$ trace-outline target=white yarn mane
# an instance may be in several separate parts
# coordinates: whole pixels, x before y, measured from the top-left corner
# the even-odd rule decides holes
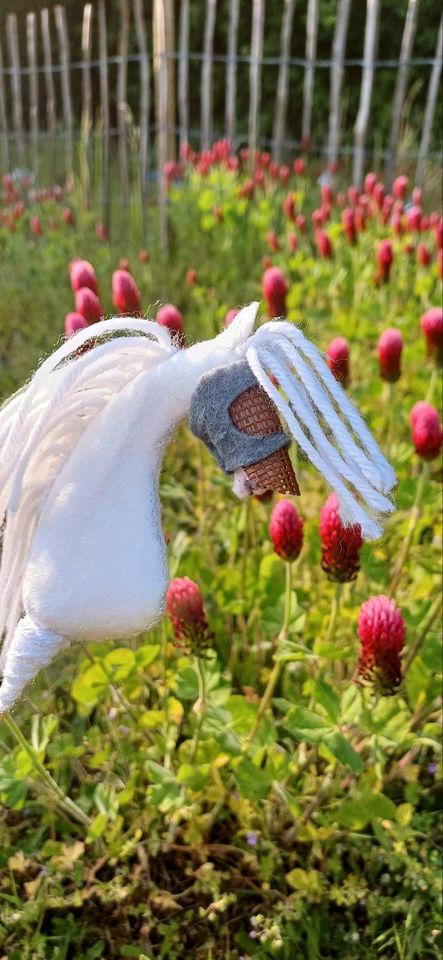
[[[151,321],[134,319],[117,318],[100,322],[74,335],[42,363],[28,384],[0,408],[0,443],[2,450],[0,465],[0,524],[7,515],[0,569],[0,638],[5,634],[0,659],[2,667],[22,610],[21,586],[30,545],[45,501],[54,483],[88,427],[108,404],[141,374],[177,352],[168,331]],[[84,344],[93,347],[80,356],[77,351]]]
[[[194,391],[202,374],[246,358],[255,376],[279,412],[293,438],[336,493],[343,522],[360,525],[364,539],[377,539],[382,531],[382,517],[394,509],[387,495],[395,483],[395,475],[359,414],[330,371],[318,350],[294,324],[278,320],[267,323],[252,334],[258,304],[251,304],[240,312],[232,324],[215,339],[179,351],[167,330],[148,320],[121,318],[103,321],[74,335],[42,363],[28,384],[0,408],[0,528],[6,515],[0,571],[0,640],[4,638],[0,659],[3,681],[0,691],[0,713],[11,707],[29,680],[70,640],[89,634],[94,617],[104,636],[122,628],[131,636],[131,603],[128,594],[136,582],[133,606],[140,609],[144,629],[161,617],[168,576],[158,501],[158,473],[152,474],[148,508],[142,500],[148,498],[139,436],[132,426],[145,409],[145,373],[154,379],[152,419],[142,426],[153,447],[157,444],[154,420],[166,439],[173,424],[186,415]],[[96,543],[118,597],[118,618],[107,619],[108,596],[95,593],[97,588],[85,571],[83,540],[76,540],[76,520],[87,512],[88,487],[81,487],[75,515],[68,495],[61,517],[53,503],[56,489],[58,509],[73,479],[78,487],[79,474],[90,467],[93,476],[101,468],[93,506],[100,521]],[[160,549],[153,552],[147,578],[141,546],[131,559],[125,556],[130,546],[120,532],[122,555],[99,533],[107,528],[110,514],[117,512],[106,477],[119,469],[134,492],[121,523],[131,515],[131,537],[146,529]],[[66,538],[76,545],[77,594],[71,596],[66,583]],[[56,621],[47,616],[49,603],[39,578],[40,563],[50,571],[50,598],[61,598],[62,613]],[[23,606],[28,569],[41,601],[38,625]],[[126,558],[134,562],[134,578],[128,581],[120,574]],[[31,560],[36,540],[40,542],[37,571]],[[78,621],[70,632],[66,620],[73,608]],[[128,434],[133,460],[125,459]],[[87,595],[89,606],[83,622],[83,603]],[[94,467],[94,443],[101,449]],[[54,547],[54,523],[59,537]]]

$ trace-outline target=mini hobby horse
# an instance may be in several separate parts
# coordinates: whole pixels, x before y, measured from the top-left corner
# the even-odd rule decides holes
[[[0,713],[9,710],[30,680],[70,642],[131,637],[151,627],[163,616],[168,577],[166,547],[162,531],[158,485],[162,456],[175,426],[189,413],[193,399],[203,393],[215,410],[222,399],[217,376],[208,395],[208,377],[241,362],[251,380],[265,392],[289,430],[290,438],[280,431],[277,439],[255,437],[266,444],[256,461],[293,438],[337,494],[344,523],[360,524],[363,537],[374,540],[381,534],[380,517],[394,509],[388,497],[396,478],[365,424],[316,349],[292,322],[270,321],[252,333],[258,305],[254,303],[242,309],[230,327],[211,340],[181,350],[165,329],[148,320],[120,318],[102,321],[74,335],[43,362],[27,385],[0,408],[0,525],[4,524],[0,577],[0,636],[3,640],[1,662]],[[238,471],[253,460],[248,432],[242,457],[241,433],[235,437],[226,471],[233,475],[236,493],[256,492],[250,483],[239,482]],[[215,456],[217,443],[197,429]],[[198,423],[198,409],[191,419]]]

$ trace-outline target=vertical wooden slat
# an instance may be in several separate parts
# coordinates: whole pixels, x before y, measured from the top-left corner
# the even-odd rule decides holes
[[[101,218],[108,237],[110,233],[111,206],[110,201],[109,151],[110,125],[109,100],[108,62],[107,55],[107,30],[105,0],[99,0],[98,5],[99,49],[100,100],[101,126]]]
[[[61,67],[61,83],[63,112],[66,141],[66,149],[65,153],[66,171],[68,179],[72,176],[73,168],[73,113],[70,80],[70,60],[69,41],[66,18],[66,12],[63,6],[57,5],[54,9],[56,28],[59,46],[59,59]]]
[[[372,97],[374,74],[374,61],[376,53],[378,30],[379,6],[379,0],[367,0],[367,6],[364,43],[364,61],[359,108],[355,126],[355,148],[353,168],[353,182],[358,187],[362,185],[365,155],[365,149]]]
[[[226,84],[226,98],[225,121],[227,136],[232,144],[236,134],[236,98],[237,76],[237,46],[239,15],[239,0],[230,0],[229,15],[228,38],[228,43],[227,54],[228,58]]]
[[[146,239],[147,219],[147,188],[148,166],[149,131],[149,59],[147,49],[147,35],[143,12],[142,0],[134,0],[134,15],[138,45],[140,54],[139,109],[139,176],[142,218],[142,237]]]
[[[178,93],[179,129],[180,149],[188,142],[189,136],[189,104],[188,100],[189,94],[189,15],[190,11],[189,4],[189,0],[181,0],[180,11],[180,18],[179,31],[180,35],[179,44]]]
[[[289,68],[288,60],[290,56],[291,39],[295,0],[284,0],[284,5],[281,30],[280,51],[280,62],[277,85],[275,112],[275,118],[273,130],[273,157],[276,162],[280,162],[283,142],[285,131],[286,114],[288,94]]]
[[[249,116],[248,139],[251,164],[257,147],[260,102],[261,94],[261,63],[263,48],[264,10],[264,0],[253,0],[252,7],[252,24],[251,47],[250,78],[250,103]]]
[[[80,162],[83,193],[85,207],[89,210],[91,203],[91,141],[90,137],[92,126],[92,94],[91,75],[92,3],[86,3],[83,12],[81,47],[82,47],[82,102],[81,125],[81,158]]]
[[[208,150],[210,146],[212,134],[212,67],[213,45],[217,0],[206,0],[206,13],[204,33],[204,42],[203,59],[201,77],[201,106],[202,150]]]
[[[318,20],[319,7],[318,0],[308,0],[306,35],[306,63],[304,79],[303,109],[302,124],[302,147],[307,150],[310,146],[314,79],[314,64],[316,56],[317,46]]]
[[[160,222],[160,241],[162,249],[166,251],[168,243],[167,185],[166,181],[165,166],[168,156],[168,129],[167,124],[168,86],[168,71],[166,37],[165,11],[162,0],[154,0],[153,13],[154,66],[156,86],[157,120],[157,160]]]
[[[402,40],[399,65],[397,73],[391,127],[389,140],[387,169],[389,182],[391,181],[397,160],[403,106],[405,98],[409,66],[408,62],[411,56],[416,29],[419,0],[409,0]]]
[[[176,152],[176,135],[175,131],[176,119],[175,82],[175,23],[174,0],[163,0],[164,12],[165,34],[166,62],[168,76],[167,89],[167,157],[171,160],[175,160]]]
[[[127,115],[128,111],[127,96],[127,64],[129,37],[129,27],[130,19],[129,0],[120,0],[120,26],[118,52],[119,56],[117,79],[117,111],[118,133],[119,167],[119,173],[122,207],[122,225],[125,231],[127,227],[127,213],[129,189],[127,149]]]
[[[38,172],[38,140],[39,126],[38,103],[38,82],[36,66],[36,17],[35,13],[28,13],[26,19],[27,55],[29,71],[29,112],[33,165],[34,171]]]
[[[18,38],[17,19],[16,14],[12,13],[7,16],[7,39],[9,56],[11,67],[11,91],[12,101],[14,134],[19,162],[23,164],[25,155],[23,121],[22,90]]]
[[[340,105],[343,80],[343,63],[346,46],[351,0],[339,0],[332,50],[332,61],[330,75],[330,86],[331,90],[330,105],[328,145],[327,152],[329,162],[332,166],[337,162],[340,143],[341,113]]]
[[[416,181],[417,185],[422,185],[424,177],[425,164],[430,142],[434,115],[437,101],[442,67],[443,41],[443,17],[441,18],[433,66],[429,83],[423,126],[416,173]]]
[[[2,161],[4,169],[9,170],[9,152],[8,129],[8,125],[6,105],[6,92],[4,78],[4,69],[2,48],[0,42],[0,131],[2,150]]]
[[[41,24],[43,47],[45,89],[47,130],[51,137],[54,137],[56,122],[55,95],[53,78],[52,55],[49,16],[48,8],[44,8],[41,12]]]

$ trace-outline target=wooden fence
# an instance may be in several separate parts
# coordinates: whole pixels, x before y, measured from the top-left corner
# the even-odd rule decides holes
[[[116,141],[119,187],[124,202],[128,195],[130,177],[128,155],[136,153],[142,212],[146,219],[149,167],[157,169],[156,183],[161,209],[166,208],[165,161],[174,158],[178,148],[192,137],[203,150],[209,148],[214,136],[213,97],[214,66],[220,64],[225,71],[225,109],[223,133],[235,143],[246,141],[252,151],[263,142],[260,129],[263,71],[270,65],[276,70],[274,118],[270,149],[278,162],[289,149],[317,149],[331,166],[343,152],[351,154],[353,182],[360,184],[364,174],[376,72],[383,67],[396,70],[390,134],[384,155],[388,179],[394,175],[399,157],[400,135],[407,102],[410,66],[420,67],[427,90],[423,124],[416,153],[416,181],[421,184],[429,152],[442,66],[443,18],[440,22],[434,56],[419,60],[412,57],[420,0],[408,0],[399,60],[377,61],[381,0],[366,0],[363,60],[347,59],[346,50],[352,0],[337,0],[337,12],[330,60],[317,60],[320,0],[297,0],[305,5],[306,20],[305,57],[291,58],[291,41],[294,29],[296,0],[280,0],[281,14],[280,46],[273,57],[263,56],[265,0],[229,0],[226,51],[214,52],[214,39],[218,16],[217,0],[200,0],[205,14],[203,50],[193,51],[190,33],[191,0],[180,0],[178,24],[174,23],[174,0],[119,0],[118,49],[109,51],[106,0],[85,4],[82,13],[81,49],[75,49],[68,34],[65,8],[61,5],[26,16],[26,52],[19,49],[17,16],[12,13],[7,17],[5,34],[0,37],[0,140],[2,165],[6,170],[12,162],[30,166],[38,176],[43,141],[54,158],[54,143],[63,144],[63,171],[68,177],[79,166],[87,205],[91,200],[93,151],[98,143],[102,215],[105,225],[109,217],[110,163],[111,144]],[[316,148],[310,145],[316,72],[319,68],[330,71],[329,129],[326,141]],[[345,68],[351,64],[361,68],[360,100],[355,120],[353,145],[343,146],[342,125]],[[303,72],[303,97],[300,130],[289,129],[287,119],[291,72],[295,68]],[[200,122],[198,130],[190,129],[190,64],[198,63],[200,72]],[[249,71],[249,116],[237,116],[239,67]],[[138,71],[137,117],[132,116],[128,106],[128,64],[135,64]],[[247,54],[238,53],[239,18],[246,18],[250,26],[250,48]],[[73,108],[73,86],[81,85],[81,111]],[[111,85],[111,72],[116,75],[115,91]]]

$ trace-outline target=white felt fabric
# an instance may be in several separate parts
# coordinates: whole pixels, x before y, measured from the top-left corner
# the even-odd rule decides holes
[[[258,304],[245,308],[235,325],[210,342],[197,344],[185,351],[174,346],[167,331],[148,321],[120,319],[99,324],[74,336],[40,367],[29,386],[0,410],[0,434],[4,441],[0,472],[0,513],[7,512],[0,580],[0,634],[6,633],[1,657],[4,680],[0,692],[0,711],[8,709],[30,678],[69,640],[129,637],[153,625],[163,614],[168,575],[165,543],[161,527],[158,479],[162,454],[173,427],[187,414],[191,396],[202,374],[237,360],[236,350],[251,333]],[[98,342],[93,351],[79,357],[77,348],[91,338]],[[129,334],[101,343],[100,338],[116,330]]]

